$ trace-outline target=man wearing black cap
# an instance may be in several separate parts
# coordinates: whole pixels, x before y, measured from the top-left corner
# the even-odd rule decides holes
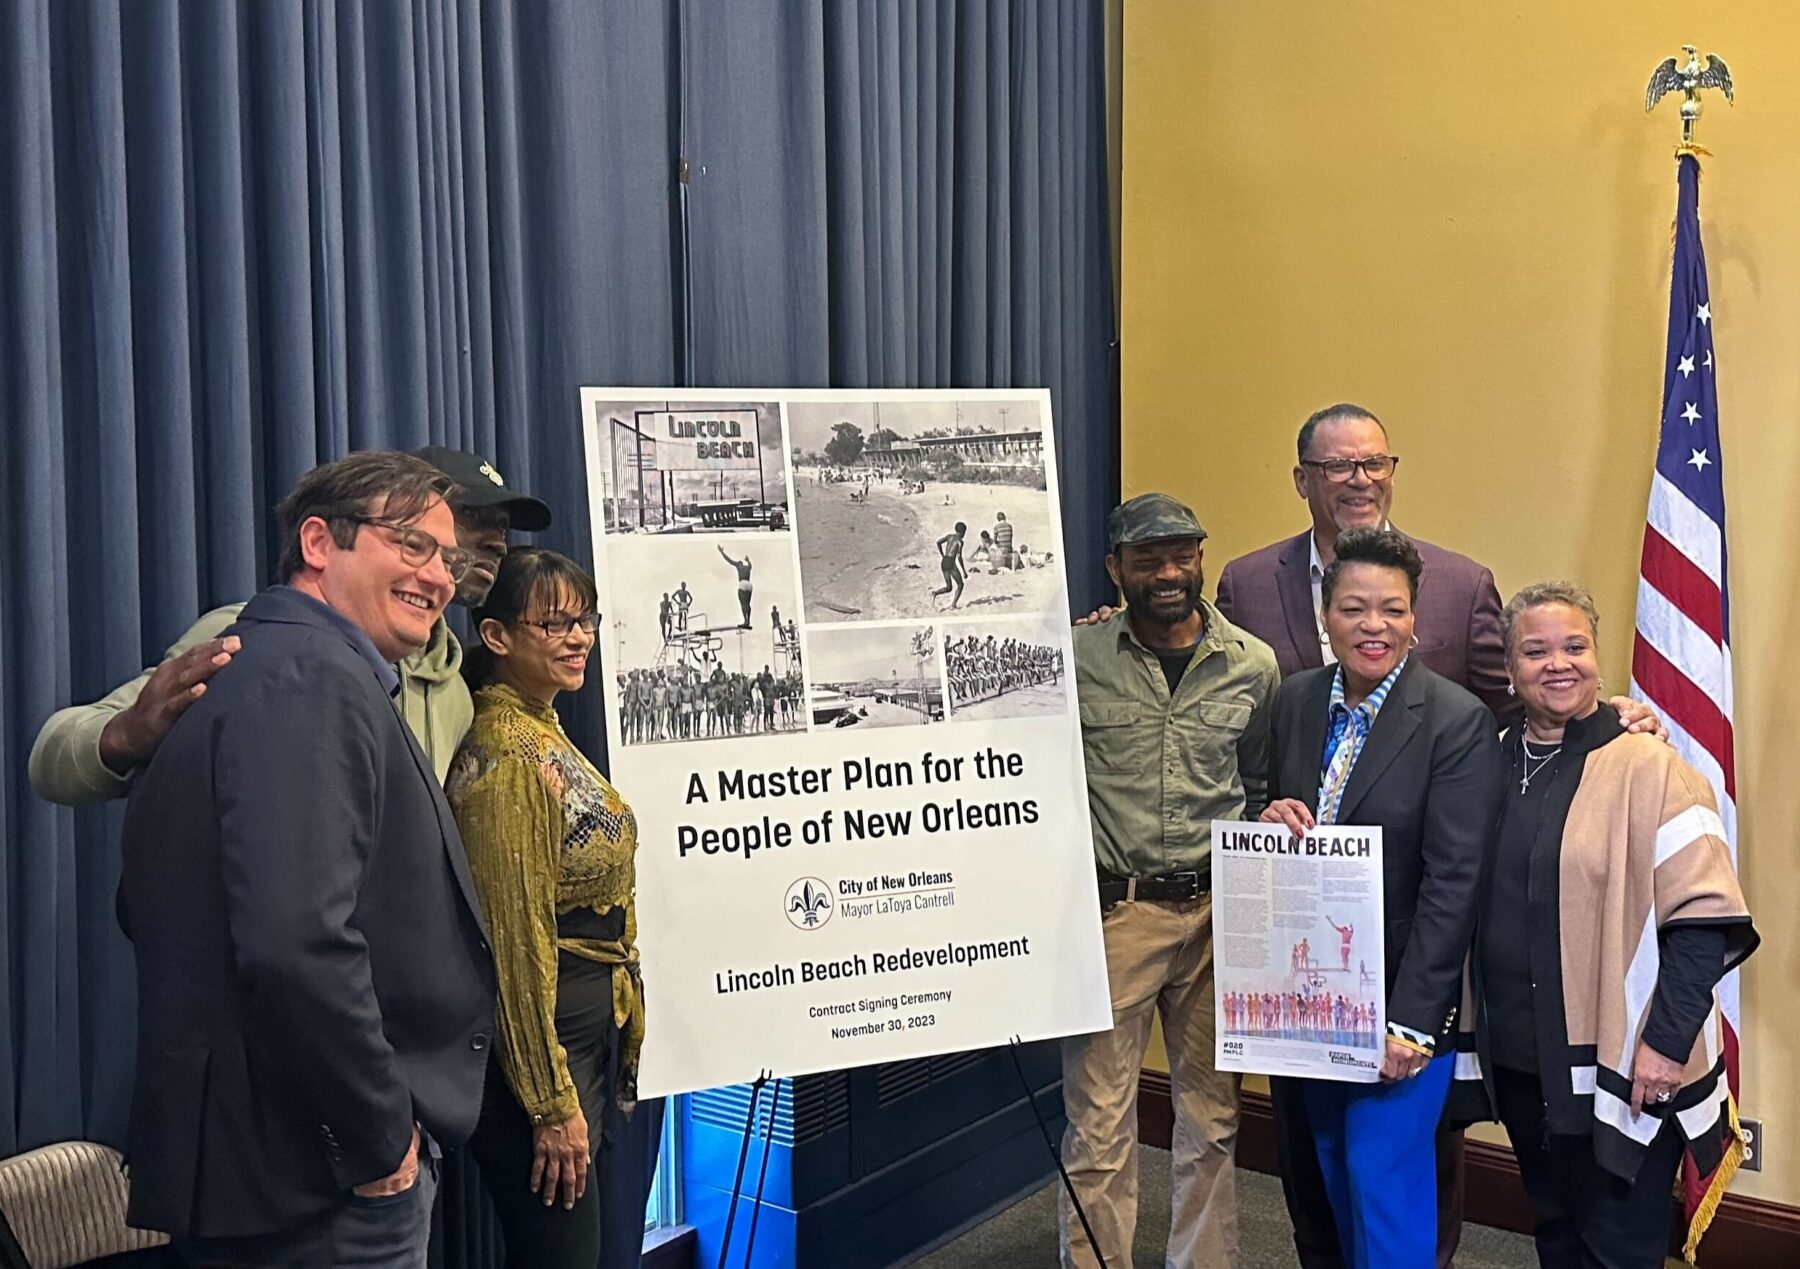
[[[1113,1015],[1111,1030],[1064,1041],[1063,1068],[1067,1125],[1061,1154],[1105,1263],[1130,1265],[1136,1214],[1136,1087],[1154,1016],[1161,1015],[1168,1050],[1174,1111],[1172,1215],[1167,1264],[1235,1266],[1238,1248],[1233,1153],[1238,1121],[1238,1078],[1215,1071],[1210,873],[1210,822],[1254,818],[1266,802],[1271,707],[1279,674],[1269,646],[1233,625],[1201,596],[1203,529],[1188,506],[1153,492],[1119,506],[1109,516],[1107,570],[1126,598],[1126,620],[1076,628],[1073,647]],[[1059,1218],[1062,1264],[1069,1269],[1096,1265],[1095,1250],[1066,1196]]]
[[[219,637],[237,619],[241,603],[206,612],[168,651],[163,662],[91,704],[66,708],[51,716],[41,728],[29,759],[32,788],[44,799],[73,807],[126,796],[132,771],[149,759],[176,718],[205,692],[205,683],[239,650],[237,637]],[[455,529],[459,545],[474,556],[474,565],[457,588],[455,602],[473,607],[484,599],[506,551],[508,529],[536,532],[549,526],[550,510],[542,501],[508,488],[497,470],[479,455],[432,445],[413,452],[436,467],[460,487]],[[402,686],[396,704],[442,779],[472,719],[472,700],[460,673],[462,648],[440,617],[426,646],[397,664]]]

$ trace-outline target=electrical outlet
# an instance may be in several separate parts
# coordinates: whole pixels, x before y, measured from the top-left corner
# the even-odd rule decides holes
[[[1744,1171],[1762,1172],[1765,1147],[1763,1126],[1760,1120],[1740,1118],[1739,1124],[1744,1136],[1746,1152],[1741,1166]]]

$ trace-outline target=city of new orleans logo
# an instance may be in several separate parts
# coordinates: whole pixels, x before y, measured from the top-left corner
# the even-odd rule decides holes
[[[833,906],[830,886],[823,880],[813,877],[804,877],[797,880],[788,888],[784,900],[784,909],[789,920],[796,928],[807,930],[816,929],[829,921]]]

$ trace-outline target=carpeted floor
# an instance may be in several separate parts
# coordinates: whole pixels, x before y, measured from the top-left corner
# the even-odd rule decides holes
[[[1056,1188],[1048,1186],[915,1263],[916,1269],[1043,1269],[1057,1265]],[[1238,1174],[1241,1269],[1298,1269],[1278,1179],[1242,1170]],[[1145,1147],[1141,1156],[1139,1218],[1134,1255],[1136,1269],[1162,1269],[1170,1206],[1170,1156],[1167,1151]],[[1472,1224],[1466,1226],[1457,1258],[1458,1269],[1530,1269],[1538,1263],[1529,1237]]]

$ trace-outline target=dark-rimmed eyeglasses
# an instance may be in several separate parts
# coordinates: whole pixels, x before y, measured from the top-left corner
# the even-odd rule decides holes
[[[1400,460],[1396,455],[1375,455],[1360,459],[1301,460],[1301,465],[1318,470],[1330,483],[1347,483],[1359,468],[1369,481],[1377,482],[1385,480],[1392,476]]]
[[[517,624],[532,626],[542,630],[549,639],[565,638],[576,627],[591,635],[597,631],[600,615],[597,611],[590,611],[577,616],[561,615],[545,619],[519,619]]]
[[[425,567],[435,555],[440,557],[453,583],[460,584],[468,575],[475,561],[472,553],[458,546],[444,546],[433,536],[425,531],[379,518],[347,515],[333,518],[360,525],[383,529],[393,535],[391,540],[405,564],[414,569]]]

